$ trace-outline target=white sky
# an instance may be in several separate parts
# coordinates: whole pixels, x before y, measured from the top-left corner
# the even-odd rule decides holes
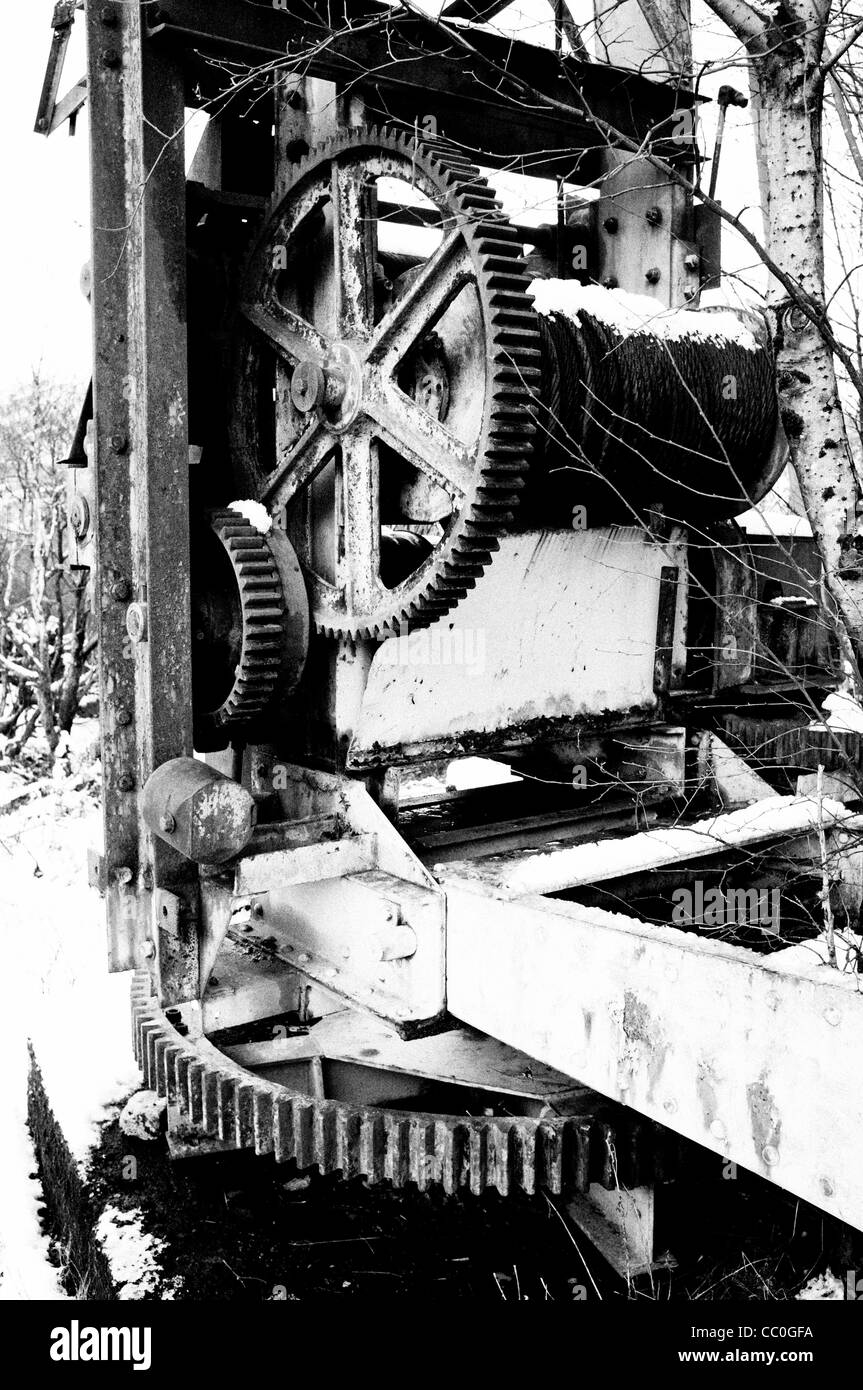
[[[79,271],[89,255],[89,220],[86,111],[80,114],[77,137],[70,139],[65,128],[47,139],[32,132],[50,40],[53,0],[30,0],[15,7],[5,20],[7,63],[0,91],[0,178],[6,194],[5,215],[0,226],[0,301],[3,307],[3,331],[0,337],[0,395],[23,378],[39,363],[52,374],[83,382],[90,376],[90,310],[79,289]],[[718,192],[724,203],[735,210],[758,202],[749,111],[731,111]],[[523,14],[523,31],[534,43],[551,37],[545,0],[518,0],[505,17]],[[711,57],[734,52],[733,44],[719,23],[696,1],[695,16],[702,53],[706,42]],[[83,26],[79,16],[64,75],[63,91],[84,73]],[[725,268],[750,265],[753,257],[746,247],[725,235]],[[746,90],[745,73],[730,69],[708,77],[702,88],[712,96],[724,81]],[[703,111],[707,148],[711,147],[715,106]],[[752,207],[751,226],[759,228],[758,208]]]

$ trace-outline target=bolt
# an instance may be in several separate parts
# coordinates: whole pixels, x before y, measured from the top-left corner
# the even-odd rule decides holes
[[[657,206],[653,205],[645,211],[645,219],[651,227],[657,227],[662,224],[663,218],[662,210]]]
[[[103,24],[109,27],[115,27],[117,23],[117,15],[113,8],[109,6],[103,6],[100,12],[100,19]]]
[[[645,279],[651,284],[657,284],[661,278],[661,270],[657,267],[650,267],[645,273]]]
[[[122,727],[128,727],[132,722],[132,714],[126,707],[121,707],[116,711],[115,718],[117,724]]]
[[[77,539],[82,540],[88,532],[90,524],[90,513],[89,506],[85,498],[79,495],[71,501],[69,509],[69,522]]]
[[[698,255],[694,254],[688,254],[684,259],[684,265],[687,270],[692,271],[698,270],[700,265],[700,259]]]
[[[610,289],[617,288],[619,283],[617,278],[613,276],[608,276],[603,281],[603,287]]]
[[[777,1148],[771,1145],[767,1145],[762,1151],[762,1158],[765,1164],[769,1166],[775,1166],[779,1161],[779,1152]]]
[[[111,587],[111,597],[118,601],[124,601],[128,600],[131,594],[131,586],[128,580],[123,577],[114,581]]]
[[[155,957],[156,953],[155,943],[151,940],[147,940],[142,947],[142,954],[145,959],[152,959]]]
[[[671,1115],[675,1114],[678,1108],[677,1103],[674,1099],[669,1099],[664,1102],[664,1110]]]
[[[120,431],[112,434],[110,442],[112,450],[120,455],[128,449],[128,436]]]
[[[176,821],[173,815],[169,813],[165,813],[160,820],[160,827],[163,832],[167,834],[172,834],[176,829]]]
[[[824,1177],[820,1179],[820,1186],[823,1194],[828,1197],[835,1195],[835,1184],[828,1178]]]
[[[265,914],[265,910],[262,903],[256,902],[253,907],[253,912],[256,917],[263,918]]]
[[[613,235],[617,233],[619,226],[618,218],[614,216],[610,216],[604,219],[603,226],[605,231],[611,235]]]
[[[690,301],[694,299],[696,295],[695,289],[691,287],[685,287],[683,293],[684,298],[688,301]]]
[[[825,1012],[824,1016],[826,1021],[829,1025],[834,1027],[838,1026],[840,1019],[839,1011],[834,1008],[828,1008]]]
[[[297,960],[301,963],[308,963],[312,957],[307,953],[300,953]]]
[[[120,66],[121,60],[119,52],[114,49],[106,48],[102,50],[101,57],[103,65],[109,68],[115,68]]]
[[[306,361],[298,364],[292,375],[290,388],[291,400],[299,411],[308,412],[318,408],[322,404],[326,389],[326,379],[322,368],[316,363]]]
[[[134,642],[139,643],[146,640],[148,626],[146,605],[139,603],[134,603],[129,606],[126,615],[126,629],[129,636]]]
[[[120,791],[125,792],[131,792],[134,788],[134,781],[131,775],[127,773],[122,773],[117,779],[117,786]]]
[[[130,884],[133,879],[133,872],[131,868],[127,866],[120,866],[115,871],[116,880],[119,884],[126,885]]]

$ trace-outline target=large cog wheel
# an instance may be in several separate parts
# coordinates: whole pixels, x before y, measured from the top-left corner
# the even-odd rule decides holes
[[[247,490],[283,520],[305,573],[314,625],[329,636],[373,637],[434,621],[457,605],[488,564],[523,485],[534,433],[533,391],[539,380],[539,339],[521,243],[480,171],[453,147],[384,128],[346,131],[311,153],[295,167],[290,187],[270,218],[250,258],[241,292],[231,434],[234,467]],[[395,224],[402,239],[407,224],[426,249],[414,256],[386,250]],[[430,342],[435,381],[427,382]],[[408,536],[394,563],[394,547]]]

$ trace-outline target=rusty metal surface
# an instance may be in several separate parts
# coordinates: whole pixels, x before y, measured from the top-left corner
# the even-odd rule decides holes
[[[388,1180],[398,1187],[413,1182],[421,1189],[440,1184],[447,1193],[466,1190],[477,1195],[491,1188],[504,1195],[512,1191],[586,1191],[593,1181],[610,1188],[664,1172],[675,1163],[674,1149],[665,1144],[661,1132],[632,1125],[621,1133],[603,1117],[591,1113],[543,1118],[430,1114],[349,1104],[302,1093],[260,1078],[237,1065],[205,1039],[183,1036],[155,1003],[148,974],[139,971],[132,985],[134,1047],[148,1086],[178,1107],[185,1123],[202,1134],[260,1154],[272,1154],[278,1164],[293,1161],[301,1168],[318,1167],[322,1174],[341,1173],[345,1178],[364,1177],[371,1183]]]
[[[173,848],[153,838],[138,816],[137,793],[151,771],[165,761],[192,753],[189,569],[188,434],[186,376],[184,98],[182,66],[170,54],[157,55],[144,39],[141,9],[116,2],[87,8],[93,244],[95,507],[102,738],[110,956],[113,969],[133,968],[153,954],[165,999],[191,997],[197,988],[197,871]],[[175,929],[162,952],[153,894],[163,889],[180,903]]]
[[[654,545],[636,528],[611,527],[584,531],[533,531],[502,537],[493,564],[447,623],[416,632],[407,631],[381,644],[374,657],[349,754],[349,767],[408,761],[415,756],[453,756],[564,738],[578,725],[628,725],[661,719],[654,684],[655,645],[663,569],[684,573],[685,548],[677,541]],[[683,660],[682,584],[665,586],[678,592],[669,653],[675,669]]]

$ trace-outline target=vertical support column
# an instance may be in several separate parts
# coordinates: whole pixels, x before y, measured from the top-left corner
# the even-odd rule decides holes
[[[658,307],[679,307],[696,299],[700,284],[699,260],[695,243],[691,199],[684,191],[669,184],[665,175],[647,160],[610,148],[603,157],[606,173],[596,211],[599,254],[598,277],[603,284],[655,299]],[[689,0],[595,0],[595,52],[598,60],[644,73],[661,80],[674,79],[687,86],[692,63]],[[695,135],[689,110],[681,108],[680,119],[657,132],[657,139],[691,141]]]
[[[115,2],[87,8],[93,183],[93,280],[95,340],[95,456],[106,861],[112,968],[121,970],[154,958],[162,1003],[197,997],[198,986],[198,881],[196,867],[147,832],[138,814],[138,795],[151,772],[167,760],[192,753],[185,252],[184,82],[177,58],[149,46],[139,6]]]

